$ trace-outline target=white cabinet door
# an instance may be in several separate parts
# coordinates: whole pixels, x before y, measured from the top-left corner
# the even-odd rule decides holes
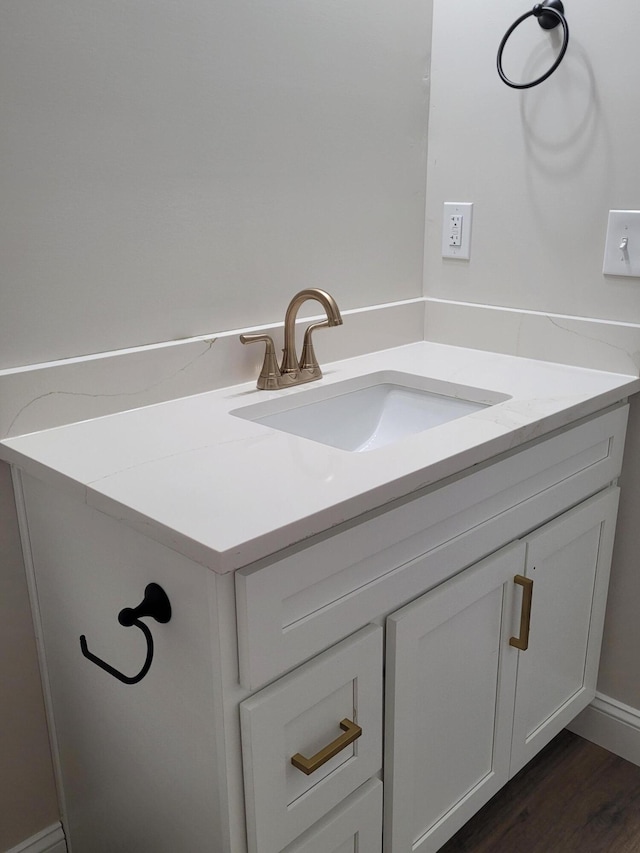
[[[619,490],[614,488],[586,502],[540,529],[526,539],[526,577],[533,580],[529,646],[527,650],[518,652],[517,684],[511,767],[511,775],[516,773],[593,699],[595,693]]]
[[[500,551],[390,616],[387,621],[387,689],[385,766],[385,849],[387,853],[434,852],[508,780],[517,653],[509,644],[514,598],[513,577],[523,570],[525,545],[517,542]]]

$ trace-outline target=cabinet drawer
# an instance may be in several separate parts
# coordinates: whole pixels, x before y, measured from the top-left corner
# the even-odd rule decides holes
[[[247,821],[249,853],[278,853],[382,768],[382,629],[377,626],[368,626],[243,702],[240,707]],[[317,768],[304,771],[291,762],[294,755],[298,764],[317,758]],[[335,744],[335,750],[324,749]]]
[[[382,853],[382,827],[383,785],[377,778],[366,783],[339,806],[284,851],[282,853]]]
[[[364,520],[347,524],[281,555],[281,559],[262,562],[236,571],[236,591],[240,680],[243,686],[254,690],[382,614],[391,612],[474,562],[547,521],[608,485],[620,474],[628,408],[625,404],[549,437],[531,443],[484,466],[368,515]]]

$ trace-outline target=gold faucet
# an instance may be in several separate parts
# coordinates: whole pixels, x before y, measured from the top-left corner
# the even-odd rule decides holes
[[[281,366],[278,367],[273,339],[267,334],[240,335],[240,339],[243,344],[262,342],[266,344],[264,361],[257,383],[258,389],[269,390],[292,386],[321,378],[322,373],[313,349],[312,334],[315,329],[341,325],[343,321],[338,307],[333,297],[325,291],[315,288],[309,288],[301,291],[293,297],[286,310],[284,329],[284,348]],[[295,341],[295,329],[297,314],[300,307],[306,300],[315,300],[321,303],[327,315],[326,320],[309,325],[305,331],[301,356],[297,357]]]

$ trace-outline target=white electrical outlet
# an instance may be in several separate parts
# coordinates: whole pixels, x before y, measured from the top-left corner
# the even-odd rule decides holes
[[[442,239],[442,256],[447,258],[470,259],[470,253],[472,216],[473,203],[444,203]]]
[[[448,243],[449,247],[461,246],[462,232],[463,216],[459,214],[454,214],[449,217],[449,238]]]
[[[640,277],[640,211],[610,210],[609,214],[603,268],[603,273],[611,275]]]

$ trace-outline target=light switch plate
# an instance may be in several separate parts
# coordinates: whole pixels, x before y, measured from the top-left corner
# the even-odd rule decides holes
[[[640,211],[632,210],[610,210],[609,214],[603,268],[603,273],[608,275],[640,277]]]
[[[470,259],[470,252],[472,223],[473,203],[455,203],[445,202],[443,208],[442,247],[442,257],[449,258]],[[452,224],[452,217],[457,218]]]

